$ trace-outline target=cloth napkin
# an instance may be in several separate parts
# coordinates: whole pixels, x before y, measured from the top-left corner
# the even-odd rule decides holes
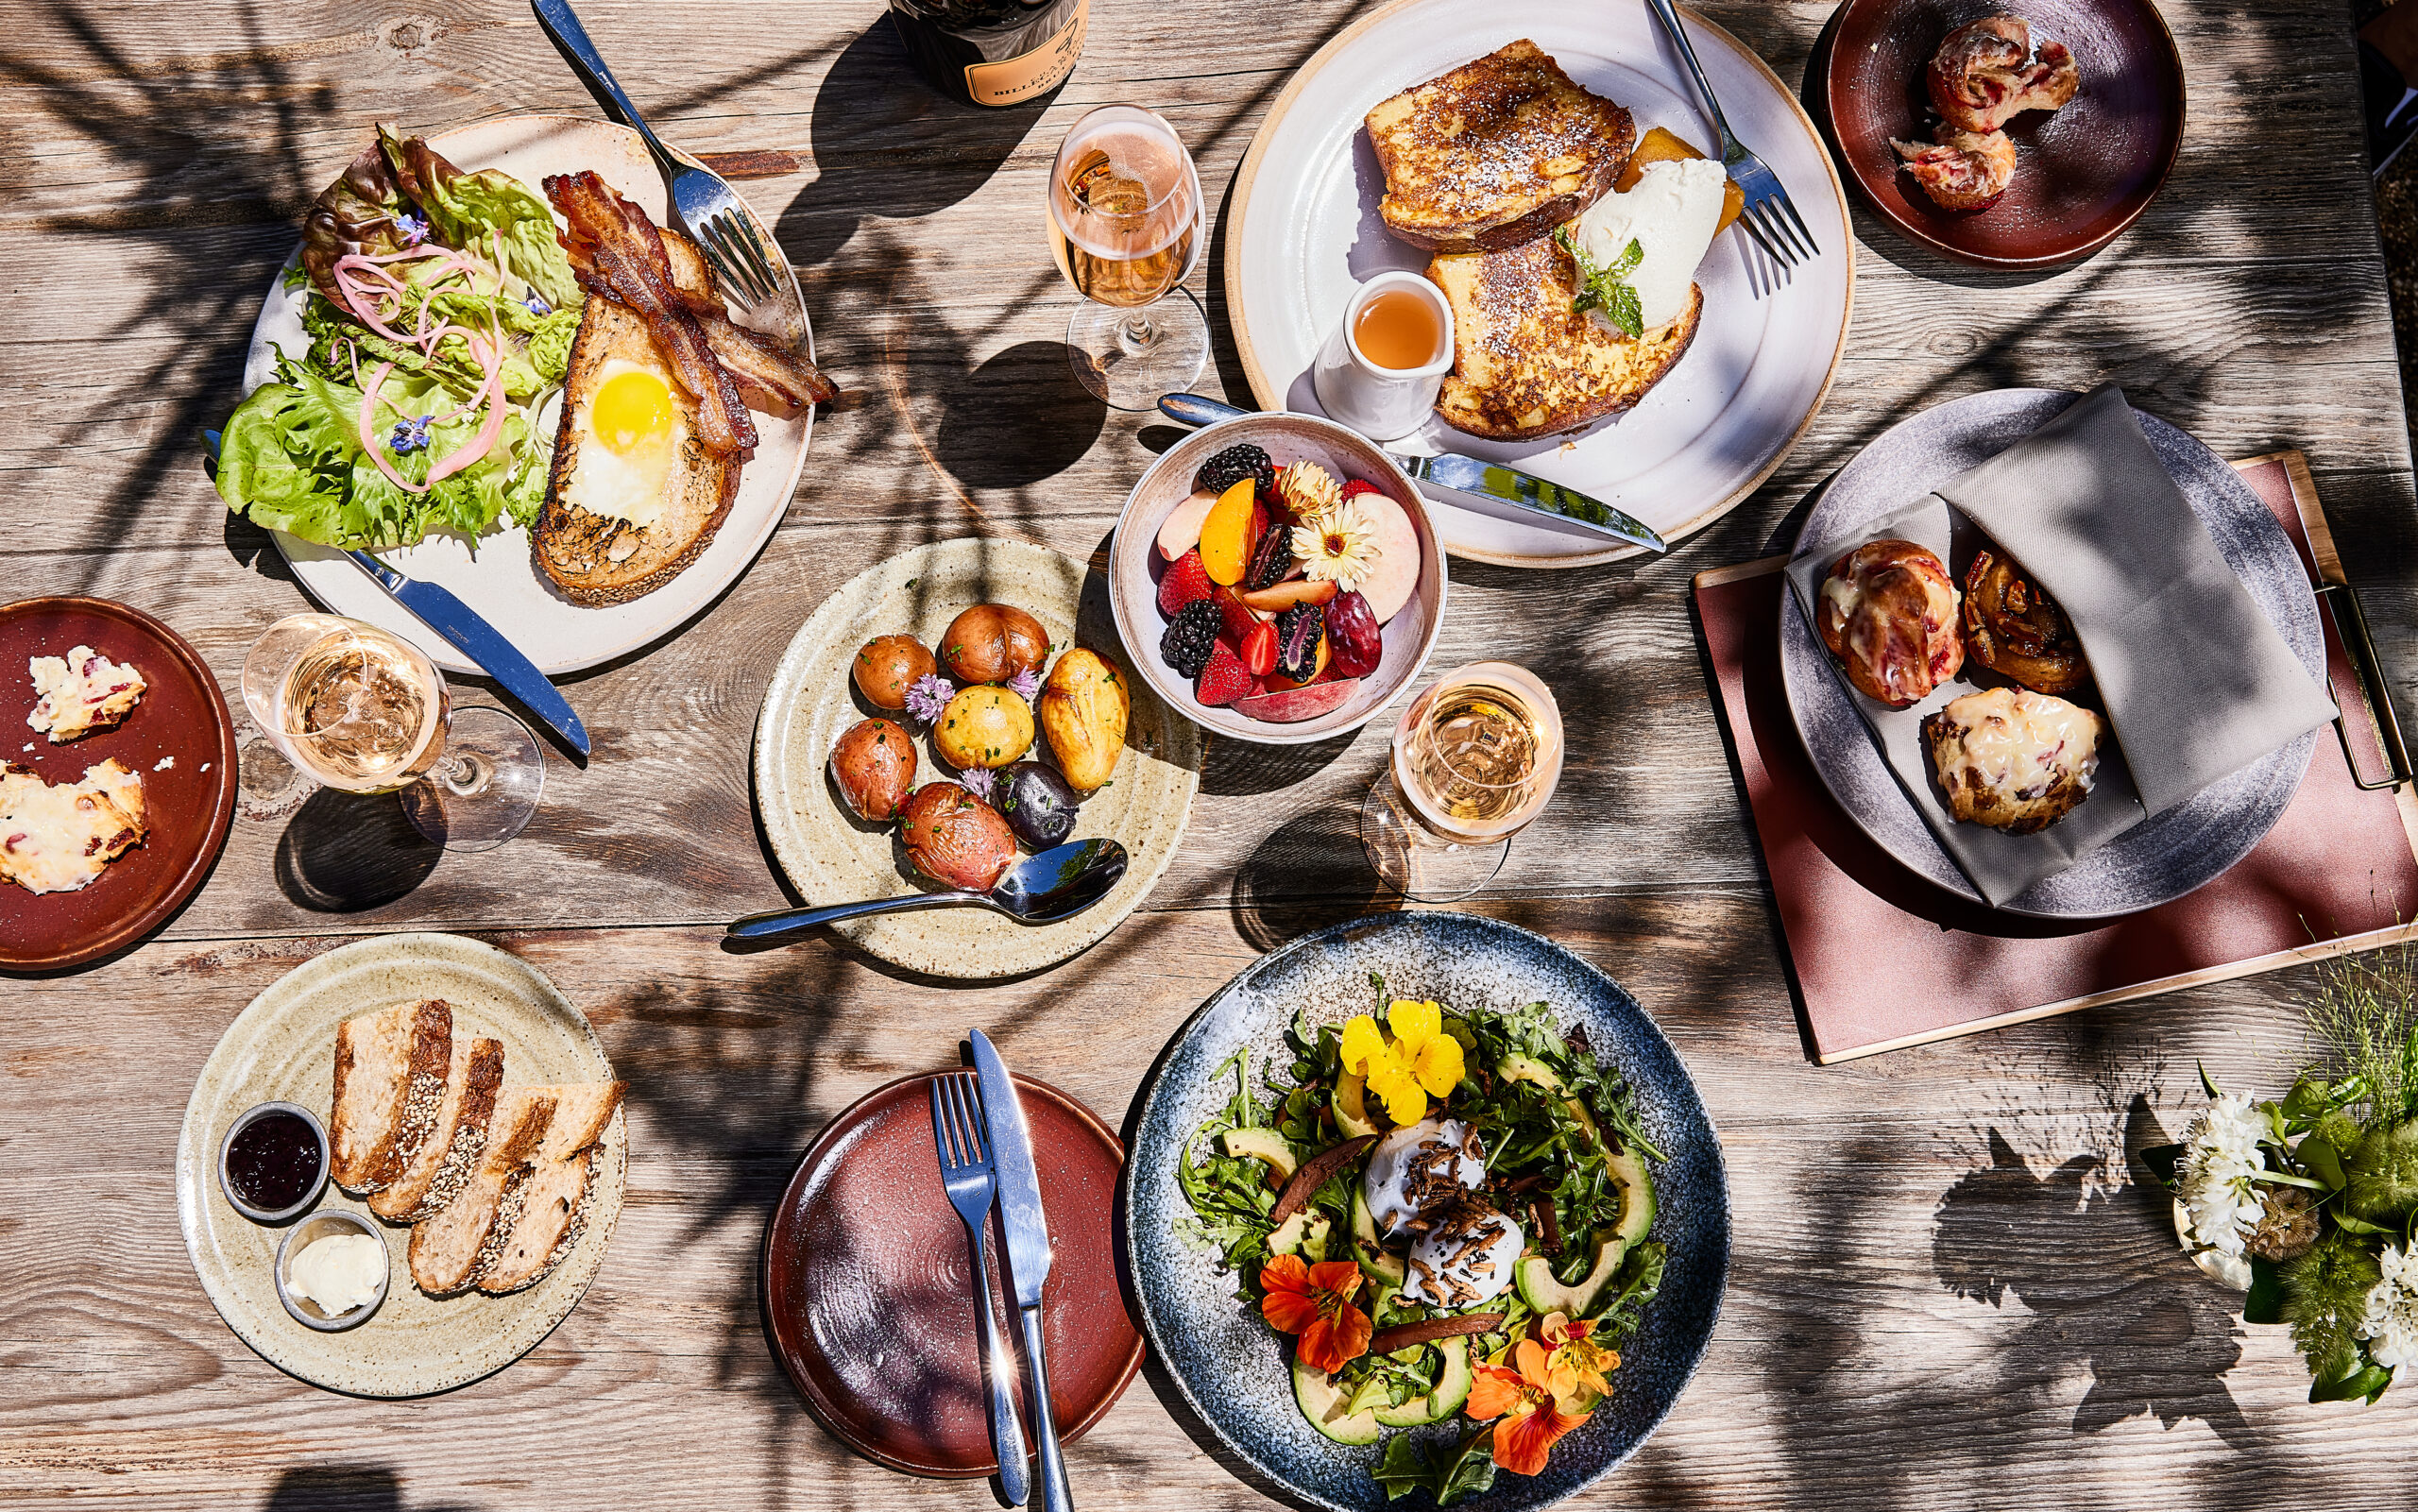
[[[2050,593],[2072,621],[2147,813],[2156,816],[2336,716],[2336,708],[2247,592],[2148,443],[2120,387],[2103,384],[2028,437],[1938,489]]]

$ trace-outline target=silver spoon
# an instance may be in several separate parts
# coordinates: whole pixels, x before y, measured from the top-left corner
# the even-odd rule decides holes
[[[775,910],[744,917],[727,926],[726,938],[752,941],[767,940],[853,918],[918,909],[979,906],[1030,925],[1055,923],[1081,912],[1102,899],[1125,873],[1129,857],[1121,842],[1101,839],[1063,844],[1026,858],[1011,868],[989,892],[960,891],[910,894],[806,909]]]

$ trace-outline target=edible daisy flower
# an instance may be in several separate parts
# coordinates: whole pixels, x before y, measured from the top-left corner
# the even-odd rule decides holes
[[[1366,1352],[1374,1326],[1367,1314],[1349,1304],[1363,1280],[1357,1264],[1349,1260],[1308,1265],[1296,1254],[1276,1255],[1260,1272],[1263,1317],[1278,1332],[1297,1336],[1297,1355],[1303,1363],[1331,1374]]]
[[[1556,1312],[1544,1317],[1539,1329],[1549,1351],[1546,1386],[1559,1402],[1591,1402],[1609,1394],[1607,1375],[1620,1365],[1620,1354],[1592,1337],[1596,1325],[1587,1320],[1572,1320],[1563,1313]],[[1592,1396],[1581,1398],[1581,1386]]]
[[[1345,498],[1319,513],[1303,518],[1291,531],[1292,554],[1303,560],[1305,575],[1312,580],[1336,582],[1342,591],[1355,591],[1372,570],[1381,552],[1375,542],[1375,524],[1356,501]]]
[[[2369,1354],[2376,1364],[2390,1369],[2418,1362],[2418,1254],[2388,1241],[2376,1257],[2382,1275],[2366,1296],[2364,1315],[2355,1329],[2359,1337],[2369,1342]]]
[[[928,725],[938,719],[955,694],[952,684],[936,673],[925,673],[910,687],[906,696],[906,710],[913,718]]]
[[[430,428],[434,419],[433,413],[399,421],[394,427],[389,442],[390,449],[399,454],[425,449],[430,445]]]
[[[406,246],[417,246],[426,242],[430,233],[430,224],[425,218],[415,215],[408,212],[402,212],[395,217],[396,223],[402,235]]]
[[[1299,461],[1277,470],[1277,492],[1288,510],[1298,518],[1305,518],[1324,513],[1343,496],[1336,479],[1316,462]]]
[[[958,781],[975,795],[987,801],[991,800],[994,794],[996,775],[992,770],[981,768],[972,768],[958,773]]]
[[[1553,1391],[1549,1351],[1536,1341],[1524,1338],[1513,1349],[1517,1369],[1490,1364],[1480,1367],[1464,1409],[1473,1421],[1499,1419],[1493,1433],[1492,1452],[1496,1465],[1512,1473],[1533,1477],[1544,1469],[1552,1446],[1562,1436],[1588,1421],[1589,1413],[1574,1410],[1575,1404]]]
[[[2175,1168],[2177,1190],[2188,1213],[2191,1236],[2201,1245],[2231,1258],[2243,1255],[2245,1239],[2256,1229],[2265,1205],[2255,1178],[2266,1168],[2259,1142],[2272,1132],[2266,1117],[2245,1094],[2217,1096],[2188,1124]]]
[[[1028,703],[1033,702],[1037,696],[1041,682],[1038,670],[1029,669],[1017,673],[1010,679],[1008,685],[1012,690]]]
[[[1359,1015],[1346,1024],[1339,1047],[1343,1070],[1364,1078],[1368,1091],[1380,1096],[1389,1117],[1398,1127],[1417,1122],[1425,1115],[1429,1096],[1443,1097],[1459,1082],[1465,1070],[1461,1045],[1442,1029],[1440,1008],[1436,1001],[1394,1000],[1386,1016],[1393,1038],[1389,1045],[1371,1015]]]

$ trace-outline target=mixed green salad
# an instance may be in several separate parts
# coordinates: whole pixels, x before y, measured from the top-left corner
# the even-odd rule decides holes
[[[534,521],[545,497],[552,446],[536,423],[537,408],[561,385],[584,300],[544,199],[501,170],[464,173],[421,140],[381,126],[377,139],[314,204],[287,288],[310,286],[301,319],[310,343],[300,357],[280,351],[273,379],[249,395],[224,426],[215,483],[228,506],[256,522],[328,547],[371,549],[412,545],[437,529],[476,536],[505,518],[524,526]]]
[[[1544,1002],[1503,1013],[1388,997],[1381,977],[1371,976],[1381,1012],[1318,1027],[1298,1012],[1286,1039],[1291,1059],[1254,1085],[1248,1048],[1218,1068],[1235,1088],[1222,1111],[1194,1132],[1178,1161],[1189,1240],[1218,1252],[1273,1330],[1293,1338],[1292,1381],[1298,1407],[1320,1434],[1341,1444],[1372,1445],[1388,1430],[1460,1420],[1453,1439],[1397,1433],[1372,1472],[1392,1499],[1423,1487],[1445,1506],[1491,1487],[1496,1472],[1540,1473],[1556,1440],[1587,1420],[1661,1281],[1665,1247],[1650,1237],[1656,1208],[1651,1164],[1663,1158],[1640,1129],[1628,1087],[1598,1069],[1582,1029],[1561,1030]]]

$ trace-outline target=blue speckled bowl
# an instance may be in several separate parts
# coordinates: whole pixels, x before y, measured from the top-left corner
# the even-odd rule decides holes
[[[1550,1505],[1605,1476],[1635,1452],[1667,1414],[1702,1359],[1720,1310],[1729,1249],[1729,1204],[1721,1147],[1702,1102],[1677,1052],[1635,1000],[1611,978],[1549,940],[1499,921],[1456,913],[1405,912],[1354,921],[1300,939],[1257,961],[1218,991],[1177,1036],[1148,1092],[1127,1167],[1127,1244],[1149,1339],[1197,1416],[1244,1458],[1303,1500],[1327,1508],[1372,1512],[1389,1504],[1370,1473],[1385,1443],[1354,1449],[1322,1438],[1296,1409],[1287,1374],[1290,1347],[1237,1299],[1235,1279],[1177,1234],[1176,1220],[1189,1212],[1173,1174],[1184,1139],[1232,1096],[1233,1081],[1212,1074],[1239,1045],[1252,1045],[1254,1085],[1271,1059],[1285,1055],[1282,1034],[1303,1004],[1313,1022],[1338,1022],[1371,1009],[1371,971],[1384,976],[1388,994],[1504,1011],[1543,999],[1565,1027],[1583,1026],[1599,1058],[1633,1084],[1644,1130],[1671,1158],[1655,1169],[1660,1207],[1653,1232],[1670,1250],[1662,1289],[1623,1355],[1611,1396],[1582,1428],[1559,1441],[1544,1472],[1531,1479],[1499,1472],[1492,1491],[1458,1504],[1491,1512]],[[1442,1440],[1462,1419],[1409,1432]],[[1397,1507],[1432,1505],[1422,1492]]]

